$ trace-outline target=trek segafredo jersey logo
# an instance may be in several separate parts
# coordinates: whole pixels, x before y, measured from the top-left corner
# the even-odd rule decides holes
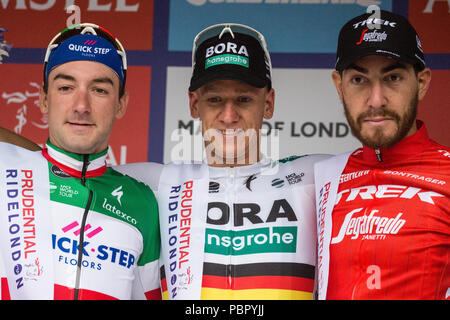
[[[208,47],[205,54],[205,69],[215,66],[225,64],[233,64],[249,68],[249,56],[248,51],[245,45],[239,45],[233,42],[227,42],[225,43],[220,43],[214,46]]]
[[[378,216],[379,210],[372,210],[368,216],[365,215],[357,217],[352,216],[359,213],[364,209],[362,208],[358,208],[350,212],[345,216],[344,221],[339,231],[338,235],[331,240],[331,244],[335,244],[341,242],[345,236],[349,236],[351,240],[355,240],[361,237],[361,240],[384,240],[387,235],[393,235],[397,234],[407,221],[401,218],[403,213],[398,213],[395,217],[390,218],[379,215]]]

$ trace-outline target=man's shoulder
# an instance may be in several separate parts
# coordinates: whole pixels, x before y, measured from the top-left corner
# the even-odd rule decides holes
[[[159,180],[163,166],[162,164],[153,162],[141,162],[137,163],[133,163],[117,166],[115,166],[111,169],[116,172],[143,183],[150,187],[152,190],[156,191],[158,187]]]
[[[306,155],[299,155],[301,156],[296,155],[290,156],[279,160],[280,165],[283,167],[296,167],[313,168],[314,164],[316,163],[330,158],[333,155],[325,154],[308,154]]]

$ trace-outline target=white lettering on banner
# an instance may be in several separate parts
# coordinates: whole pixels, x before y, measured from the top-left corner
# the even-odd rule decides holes
[[[72,25],[77,25],[81,23],[81,11],[80,7],[75,5],[71,5],[71,6],[66,7],[66,12],[67,14],[74,13],[68,17],[66,21],[66,26],[69,27],[74,26]]]
[[[433,9],[435,2],[439,1],[442,2],[447,2],[449,10],[448,12],[450,13],[450,0],[428,0],[427,4],[423,11],[423,13],[433,13]]]
[[[108,151],[106,162],[108,166],[115,166],[125,164],[127,163],[127,147],[126,145],[122,145],[121,147],[120,145],[120,163],[118,163],[114,154],[113,149],[111,146],[109,146]]]
[[[89,0],[87,11],[100,11],[105,12],[112,11],[114,1],[116,4],[113,11],[120,12],[139,12],[140,1],[133,0],[134,4],[129,3],[130,0],[115,0],[115,1],[110,0],[109,3],[103,4],[99,4],[99,0]],[[29,9],[39,11],[45,11],[51,9],[56,4],[56,0],[48,0],[44,3],[37,2],[32,0],[29,0]],[[15,5],[14,10],[27,10],[28,8],[25,0],[15,0]],[[6,10],[11,2],[11,5],[14,1],[14,0],[0,0],[1,7]],[[64,8],[68,8],[75,5],[76,0],[66,0]]]
[[[341,5],[356,4],[365,7],[372,5],[377,5],[381,4],[381,1],[375,0],[185,0],[189,3],[196,6],[200,6],[204,5],[208,2],[212,4],[224,3],[249,4],[302,4],[343,4]]]
[[[397,234],[406,222],[406,220],[399,218],[404,214],[400,212],[395,218],[390,218],[374,215],[380,211],[378,210],[372,210],[369,216],[364,215],[353,219],[354,214],[362,211],[364,208],[358,208],[350,212],[345,216],[344,221],[337,236],[331,239],[331,244],[335,244],[341,242],[345,236],[353,236],[349,239],[353,240],[358,239],[360,235],[363,235],[362,240],[384,240],[387,234]]]
[[[431,191],[424,191],[420,188],[410,187],[399,185],[380,185],[378,186],[372,185],[368,186],[364,186],[356,188],[348,189],[339,192],[336,197],[336,204],[338,204],[343,196],[348,194],[346,200],[347,202],[355,200],[359,196],[360,199],[365,200],[369,200],[377,198],[395,198],[412,199],[417,195],[421,201],[434,205],[435,204],[433,200],[434,197],[444,197],[444,195]]]

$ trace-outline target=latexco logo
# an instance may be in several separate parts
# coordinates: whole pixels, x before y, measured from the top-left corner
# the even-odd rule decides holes
[[[226,255],[239,255],[274,252],[296,252],[297,234],[297,227],[285,226],[287,227],[269,227],[252,229],[239,231],[211,229],[209,228],[206,229],[206,239],[205,252]]]

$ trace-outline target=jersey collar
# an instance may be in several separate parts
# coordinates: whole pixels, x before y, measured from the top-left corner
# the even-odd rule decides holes
[[[211,178],[232,177],[246,177],[254,174],[258,174],[273,167],[275,164],[271,159],[266,157],[263,154],[260,161],[256,163],[249,165],[244,166],[228,167],[217,167],[209,166],[209,174]]]
[[[82,174],[84,155],[67,152],[57,147],[47,140],[46,147],[42,151],[43,156],[51,163],[55,165],[68,174],[77,178],[81,178]],[[103,175],[107,169],[106,163],[107,149],[97,154],[90,154],[88,157],[88,165],[85,177],[88,178],[97,177]]]
[[[417,124],[418,130],[413,134],[403,139],[392,147],[379,149],[382,158],[382,162],[379,161],[375,150],[366,146],[363,146],[362,151],[359,149],[353,153],[354,156],[361,157],[364,161],[376,164],[385,164],[407,158],[422,152],[429,144],[429,138],[425,124],[421,121],[417,119]]]

